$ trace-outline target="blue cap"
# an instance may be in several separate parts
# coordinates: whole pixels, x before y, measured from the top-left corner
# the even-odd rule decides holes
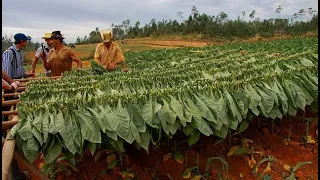
[[[28,37],[24,34],[22,33],[18,33],[14,35],[14,37],[15,41],[19,41],[17,42],[24,41],[28,41],[26,40],[30,41],[32,39]]]

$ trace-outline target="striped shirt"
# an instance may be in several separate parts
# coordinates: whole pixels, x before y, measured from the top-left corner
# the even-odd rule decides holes
[[[14,46],[10,46],[2,55],[2,68],[6,71],[10,78],[20,78],[28,76],[23,66],[24,59],[22,51],[17,48],[15,44],[12,45]],[[17,55],[15,57],[12,51],[13,49]],[[16,62],[15,60],[16,57]]]

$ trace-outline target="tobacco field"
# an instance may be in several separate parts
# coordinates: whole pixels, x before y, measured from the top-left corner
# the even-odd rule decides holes
[[[151,146],[167,139],[175,138],[175,134],[182,132],[190,146],[196,144],[201,136],[212,136],[223,139],[233,132],[241,133],[246,130],[252,118],[260,116],[270,119],[280,119],[286,115],[295,116],[299,110],[305,110],[307,105],[316,110],[318,106],[318,38],[295,38],[288,40],[279,40],[268,42],[226,44],[222,46],[207,46],[203,48],[187,48],[164,50],[152,50],[139,53],[129,52],[125,54],[128,72],[123,72],[121,68],[111,72],[107,72],[92,60],[90,69],[79,71],[74,70],[65,74],[59,80],[45,79],[31,82],[27,84],[27,90],[20,98],[21,102],[17,105],[20,121],[10,132],[9,136],[16,139],[18,149],[30,162],[34,162],[41,154],[46,164],[54,163],[62,152],[72,163],[75,156],[82,155],[87,148],[93,156],[98,149],[113,149],[119,152],[125,152],[126,143],[149,152]]]

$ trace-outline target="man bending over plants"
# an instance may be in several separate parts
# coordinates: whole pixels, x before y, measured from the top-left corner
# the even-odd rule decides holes
[[[103,42],[97,45],[95,52],[94,59],[95,61],[109,71],[111,71],[116,68],[119,65],[123,66],[124,62],[124,56],[122,51],[118,45],[114,42],[112,42],[113,38],[113,35],[112,30],[101,30],[100,32]]]

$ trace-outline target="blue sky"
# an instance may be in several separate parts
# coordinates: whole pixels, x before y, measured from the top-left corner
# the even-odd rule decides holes
[[[195,5],[200,13],[205,13],[211,15],[216,15],[222,11],[228,14],[228,19],[236,19],[238,15],[242,17],[241,11],[246,11],[246,15],[245,19],[248,20],[248,16],[252,10],[256,10],[256,17],[262,19],[266,19],[278,17],[290,17],[301,9],[307,9],[310,7],[318,12],[318,0],[134,0],[56,0],[52,1],[40,0],[2,0],[2,33],[8,35],[13,35],[16,33],[21,32],[32,37],[34,41],[41,42],[41,36],[46,32],[60,30],[65,37],[66,43],[73,42],[78,36],[83,37],[88,34],[97,27],[104,29],[110,28],[112,23],[117,24],[121,24],[124,20],[129,19],[133,25],[136,21],[140,21],[142,26],[153,18],[157,20],[169,19],[182,21],[182,19],[177,16],[177,12],[182,11],[184,19],[189,16],[193,5]],[[275,10],[280,5],[283,9],[281,14],[275,14]],[[305,15],[304,19],[310,18]]]

